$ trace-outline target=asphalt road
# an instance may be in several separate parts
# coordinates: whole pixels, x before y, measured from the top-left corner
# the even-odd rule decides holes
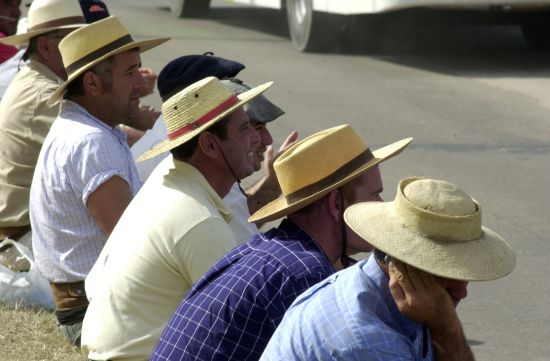
[[[359,50],[330,54],[303,54],[295,51],[288,39],[284,19],[274,11],[237,8],[227,2],[219,1],[206,19],[175,19],[168,12],[169,0],[118,0],[108,2],[111,13],[119,16],[137,38],[172,36],[171,41],[142,55],[143,63],[159,72],[167,62],[178,56],[213,51],[217,55],[241,61],[248,66],[239,76],[253,85],[272,80],[276,82],[266,95],[286,110],[286,115],[269,126],[278,144],[294,128],[304,137],[318,130],[344,123],[351,123],[373,149],[410,135],[416,140],[402,155],[382,165],[386,200],[393,199],[398,180],[404,176],[419,175],[445,179],[456,183],[479,200],[483,207],[484,223],[504,236],[517,253],[517,267],[512,274],[498,281],[471,284],[469,296],[458,308],[469,341],[478,360],[519,361],[550,360],[550,242],[550,132],[548,115],[550,106],[550,53],[530,51],[524,44],[518,29],[511,27],[425,26],[397,27],[384,34],[382,48],[374,54]],[[158,96],[152,95],[145,102],[160,106]]]

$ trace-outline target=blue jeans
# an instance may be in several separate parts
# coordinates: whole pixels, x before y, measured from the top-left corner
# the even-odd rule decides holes
[[[75,324],[65,325],[59,324],[58,327],[61,331],[66,339],[68,340],[71,345],[76,346],[80,349],[81,343],[81,342],[82,320],[81,322],[73,323]]]

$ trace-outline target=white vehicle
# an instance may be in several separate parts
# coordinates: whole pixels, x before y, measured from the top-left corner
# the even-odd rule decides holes
[[[529,45],[535,48],[550,48],[550,0],[231,0],[237,3],[276,9],[286,12],[291,40],[300,51],[315,51],[329,49],[342,38],[342,33],[349,29],[346,22],[355,15],[360,15],[388,13],[410,9],[465,10],[470,10],[480,13],[496,13],[503,14],[506,22],[520,25],[525,39]],[[177,17],[200,17],[206,14],[210,5],[210,0],[171,0],[171,12]],[[351,36],[361,36],[366,34],[355,33]]]

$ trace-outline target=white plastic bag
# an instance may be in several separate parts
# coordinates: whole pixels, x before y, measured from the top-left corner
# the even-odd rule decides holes
[[[51,310],[55,307],[49,284],[49,282],[41,276],[35,264],[31,251],[24,245],[9,239],[0,242],[0,248],[7,245],[11,245],[17,249],[31,264],[29,272],[15,272],[0,264],[0,302],[7,304],[29,306],[39,305]]]

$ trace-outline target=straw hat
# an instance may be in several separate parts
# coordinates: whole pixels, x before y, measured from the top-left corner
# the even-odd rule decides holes
[[[355,131],[348,124],[321,131],[306,138],[292,146],[279,157],[274,163],[274,169],[282,192],[282,196],[263,207],[249,218],[249,222],[271,221],[292,213],[310,204],[362,174],[379,163],[398,154],[411,142],[413,138],[407,138],[394,143],[372,152]]]
[[[65,29],[78,28],[86,25],[85,18],[78,2],[74,0],[34,0],[31,5],[28,12],[28,31],[25,33],[2,38],[0,42],[10,45],[27,45],[30,39],[39,35],[56,30]]]
[[[509,245],[496,233],[482,225],[481,209],[479,204],[455,185],[445,181],[414,177],[401,180],[398,186],[396,198],[393,202],[368,202],[352,205],[344,213],[345,220],[351,229],[374,246],[387,254],[415,267],[437,276],[453,279],[479,281],[500,278],[511,272],[515,266],[515,255]]]
[[[136,48],[142,53],[167,41],[170,38],[159,38],[140,41],[134,41],[132,37],[116,16],[109,17],[76,30],[67,35],[59,44],[60,51],[68,78],[52,95],[48,101],[51,104],[60,99],[65,91],[66,86],[81,74],[96,64],[110,57],[128,50]]]
[[[271,86],[273,82],[265,83],[243,93],[236,95],[215,77],[207,77],[182,90],[163,103],[162,112],[166,126],[168,139],[156,145],[151,149],[140,156],[138,161],[142,161],[163,153],[188,141],[262,93]]]

